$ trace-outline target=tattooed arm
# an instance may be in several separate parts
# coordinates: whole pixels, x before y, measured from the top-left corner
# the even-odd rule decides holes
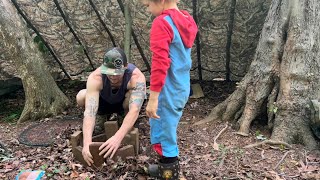
[[[120,132],[118,133],[126,133],[131,130],[138,117],[141,107],[146,96],[146,85],[145,78],[143,74],[140,70],[136,68],[133,72],[132,78],[130,84],[131,82],[132,91],[130,96],[129,105],[129,111],[123,121],[123,123],[119,130]]]
[[[96,116],[98,108],[99,102],[99,94],[100,90],[102,87],[102,79],[100,73],[100,71],[94,71],[88,78],[87,82],[87,86],[85,100],[85,107],[83,123],[83,148],[82,153],[84,160],[88,163],[89,167],[93,162],[92,156],[89,150],[89,145],[91,144],[92,140],[92,136],[95,124]]]
[[[145,78],[142,72],[137,68],[133,71],[133,73],[130,81],[128,84],[128,88],[132,89],[132,90],[129,103],[129,111],[126,115],[121,126],[114,136],[113,136],[109,139],[103,144],[101,145],[99,149],[101,150],[100,155],[105,154],[104,156],[105,158],[109,156],[112,158],[115,153],[119,147],[121,143],[121,142],[125,136],[132,128],[137,119],[142,105],[146,95],[146,85]]]

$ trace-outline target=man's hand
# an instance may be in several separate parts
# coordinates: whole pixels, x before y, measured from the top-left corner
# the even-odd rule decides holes
[[[109,155],[111,159],[114,155],[120,146],[122,139],[117,137],[116,135],[115,135],[110,138],[104,143],[99,147],[100,152],[99,154],[101,157],[104,153],[104,156],[102,157],[107,158]]]
[[[146,115],[150,118],[155,118],[157,119],[161,117],[156,114],[158,107],[158,99],[154,98],[153,99],[149,99],[146,109]]]
[[[94,164],[93,158],[90,152],[89,147],[90,146],[84,146],[82,150],[82,155],[84,159],[90,167],[93,162]]]

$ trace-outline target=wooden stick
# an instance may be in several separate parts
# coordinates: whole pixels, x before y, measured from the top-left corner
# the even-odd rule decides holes
[[[223,132],[227,129],[228,125],[228,123],[226,123],[226,125],[218,134],[214,139],[214,143],[216,143],[216,141]]]
[[[131,52],[130,54],[131,46],[131,39],[132,23],[131,13],[130,10],[129,4],[128,1],[125,5],[124,11],[125,15],[125,37],[124,50],[127,57],[127,63],[131,62]]]
[[[291,151],[287,151],[283,156],[281,159],[274,168],[276,170],[278,167],[282,162],[288,154],[289,152],[293,152],[292,149]]]
[[[283,145],[291,149],[292,149],[292,146],[287,143],[279,141],[270,140],[267,140],[253,144],[248,145],[243,148],[250,148],[259,146],[264,144],[277,145]]]
[[[219,150],[219,144],[216,142],[220,135],[227,129],[228,125],[228,123],[226,123],[226,125],[218,134],[214,139],[213,147],[215,150]]]

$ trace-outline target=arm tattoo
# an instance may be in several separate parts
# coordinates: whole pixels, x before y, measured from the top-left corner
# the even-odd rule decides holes
[[[96,117],[97,110],[98,108],[97,101],[92,97],[90,97],[88,101],[88,104],[86,104],[84,116],[92,117]]]
[[[146,91],[145,84],[144,82],[137,82],[135,88],[133,88],[130,99],[129,104],[129,109],[130,107],[130,106],[134,104],[138,106],[139,108],[140,109],[142,105],[146,95]]]

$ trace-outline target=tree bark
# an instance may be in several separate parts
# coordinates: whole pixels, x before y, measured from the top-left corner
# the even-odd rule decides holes
[[[35,46],[26,26],[17,14],[12,4],[7,0],[0,0],[0,36],[2,37],[2,41],[0,41],[0,47],[6,49],[5,56],[14,64],[18,71],[23,84],[26,99],[24,109],[18,121],[20,123],[30,120],[36,120],[45,117],[58,114],[70,105],[70,101],[58,87],[53,78],[47,69],[42,56]]]
[[[313,135],[310,129],[310,100],[320,98],[320,55],[319,51],[320,37],[320,32],[318,28],[320,24],[320,1],[316,0],[273,0],[261,34],[259,42],[254,59],[247,74],[239,84],[235,92],[228,97],[225,101],[213,108],[209,116],[196,124],[200,124],[211,121],[221,119],[225,121],[235,121],[239,126],[238,134],[247,136],[252,121],[263,111],[268,111],[268,119],[269,125],[272,129],[272,140],[288,143],[300,143],[311,149],[317,148],[317,144]]]
[[[125,27],[125,36],[124,47],[124,51],[127,57],[127,61],[128,63],[130,62],[131,64],[131,39],[132,27],[132,23],[131,10],[129,6],[129,5],[128,1],[125,5],[124,11],[126,24]]]

